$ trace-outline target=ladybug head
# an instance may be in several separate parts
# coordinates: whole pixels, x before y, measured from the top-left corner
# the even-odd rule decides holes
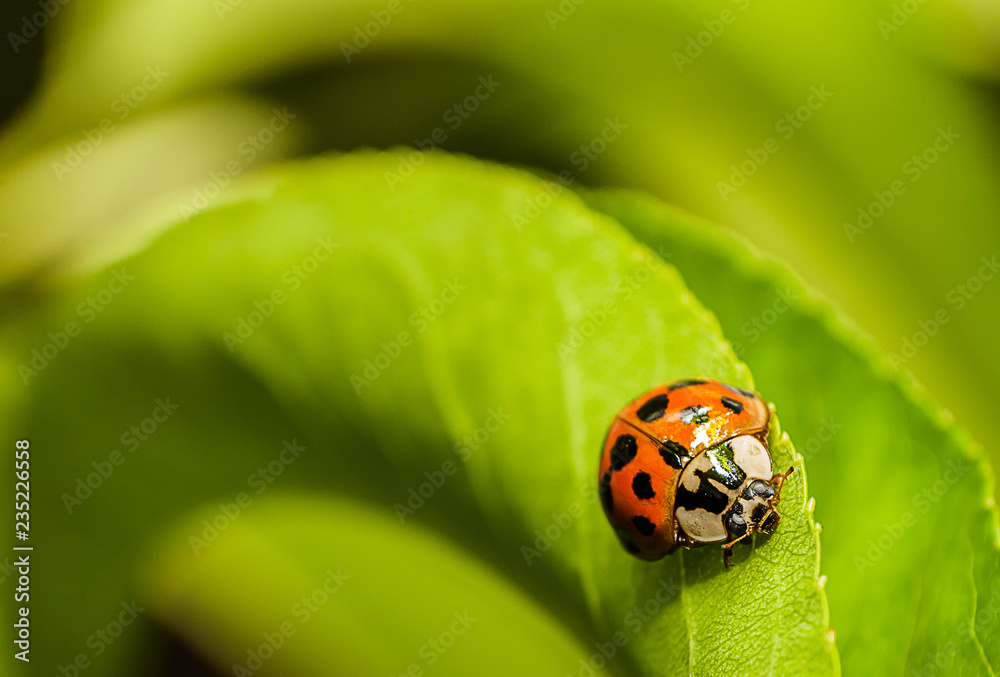
[[[780,520],[780,514],[777,509],[781,489],[788,476],[795,470],[792,466],[787,472],[774,475],[770,481],[759,479],[749,482],[726,516],[726,527],[732,541],[739,540],[754,533],[773,534]]]

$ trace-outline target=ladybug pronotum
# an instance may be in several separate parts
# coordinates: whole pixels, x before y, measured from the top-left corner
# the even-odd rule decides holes
[[[795,468],[774,475],[767,443],[770,410],[757,394],[710,379],[676,380],[653,389],[618,411],[605,440],[599,468],[598,491],[605,514],[626,551],[645,560],[657,560],[677,549],[722,544],[727,568],[733,545],[756,533],[773,534],[781,517],[777,509],[782,485]]]

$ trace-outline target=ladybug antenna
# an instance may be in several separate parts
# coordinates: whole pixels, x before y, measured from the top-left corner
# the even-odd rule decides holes
[[[775,503],[778,499],[782,488],[787,479],[795,470],[794,466],[792,466],[784,473],[778,473],[773,476],[770,483],[774,487],[775,493]]]

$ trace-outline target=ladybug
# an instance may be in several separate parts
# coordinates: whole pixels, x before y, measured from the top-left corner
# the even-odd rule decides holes
[[[655,561],[681,547],[690,548],[722,543],[725,564],[728,568],[733,545],[755,533],[772,534],[781,518],[776,506],[784,482],[794,469],[772,475],[772,461],[767,445],[770,411],[758,394],[711,379],[683,379],[658,386],[624,407],[614,418],[604,442],[598,473],[598,492],[605,514],[626,551],[645,560]]]

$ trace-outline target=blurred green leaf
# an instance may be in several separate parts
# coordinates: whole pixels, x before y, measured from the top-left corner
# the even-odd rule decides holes
[[[1000,180],[995,95],[976,75],[996,81],[999,15],[994,3],[972,0],[935,2],[766,3],[747,0],[702,0],[684,3],[624,2],[580,5],[544,0],[516,3],[430,1],[403,2],[386,24],[386,2],[139,0],[66,4],[52,23],[44,83],[29,110],[0,138],[0,162],[10,166],[41,147],[76,144],[103,119],[117,120],[121,98],[143,83],[149,67],[172,73],[128,112],[123,128],[170,106],[189,104],[229,88],[249,90],[279,82],[291,103],[306,103],[313,144],[324,149],[425,142],[435,127],[447,132],[446,149],[573,173],[577,181],[642,189],[739,231],[781,258],[874,334],[884,350],[895,351],[940,309],[955,311],[947,296],[1000,249]],[[1000,354],[995,350],[1000,284],[979,293],[909,364],[1000,460],[989,426],[992,385],[1000,379]],[[454,131],[440,116],[475,90],[477,78],[470,76],[459,91],[434,86],[443,71],[496,75],[503,87]],[[425,60],[430,53],[439,58],[414,77],[380,78],[379,66]],[[134,179],[165,191],[185,184],[161,180],[159,164],[136,163]],[[600,139],[608,117],[629,126],[622,135],[586,156],[579,151]],[[884,211],[875,196],[899,179],[908,189]],[[45,182],[13,196],[17,204],[49,201]],[[878,215],[861,237],[847,237],[844,224],[855,226],[873,206]],[[942,154],[932,149],[940,129],[950,129],[960,138]],[[172,155],[174,139],[161,136],[159,147],[142,156]],[[304,73],[331,75],[314,89],[301,84]],[[973,76],[960,76],[934,60],[942,60]],[[0,194],[0,215],[19,211],[6,205]],[[814,89],[831,92],[817,105]],[[219,172],[227,160],[213,155]],[[198,163],[190,153],[176,161]],[[543,94],[520,100],[525,90]]]
[[[233,182],[263,162],[295,152],[301,135],[293,123],[272,134],[267,124],[276,117],[274,104],[246,97],[216,97],[156,116],[115,125],[108,133],[88,131],[61,144],[53,144],[0,170],[1,286],[41,275],[54,277],[92,272],[146,244],[165,224],[230,199],[239,199]],[[270,144],[261,145],[258,139],[261,129],[268,129]]]
[[[276,478],[287,488],[346,493],[380,506],[387,516],[424,522],[456,540],[535,595],[583,641],[587,659],[610,641],[623,645],[611,668],[629,675],[750,674],[772,666],[786,674],[837,674],[837,661],[818,573],[818,535],[806,504],[805,473],[795,473],[784,495],[782,528],[725,571],[717,548],[683,552],[650,565],[622,552],[595,499],[596,461],[607,423],[622,403],[656,383],[696,373],[750,387],[749,375],[674,270],[567,192],[550,198],[551,184],[519,172],[461,159],[431,156],[419,170],[399,182],[393,155],[365,154],[292,166],[256,182],[256,197],[209,212],[177,225],[144,251],[119,264],[135,278],[30,384],[4,432],[28,429],[53,461],[38,481],[51,561],[75,559],[73,571],[46,569],[46,583],[80,613],[38,612],[48,669],[64,663],[129,591],[123,580],[149,538],[195,506],[231,502],[280,451],[280,440],[300,436],[310,450]],[[69,517],[62,498],[153,405],[155,397],[173,396],[179,409]],[[29,356],[51,330],[79,314],[78,303],[107,285],[111,269],[59,294],[59,304],[34,310],[7,342],[7,355]],[[771,442],[778,466],[799,461],[775,421]],[[242,632],[251,632],[250,618],[270,617],[271,608],[231,610]],[[512,219],[529,201],[549,205],[526,221]],[[447,476],[419,505],[412,493]]]
[[[423,528],[405,524],[357,503],[287,495],[270,495],[245,511],[230,507],[228,515],[212,508],[186,521],[164,536],[162,546],[142,573],[140,589],[151,610],[217,664],[221,672],[299,675],[402,675],[407,674],[466,675],[474,664],[484,674],[565,674],[578,670],[579,644],[531,600],[476,559]],[[191,539],[212,538],[211,523],[226,525],[222,536],[193,551]]]
[[[872,346],[784,267],[768,260],[738,237],[645,196],[622,192],[591,193],[589,203],[615,217],[650,248],[668,251],[694,293],[713,310],[737,352],[757,374],[759,389],[781,404],[783,423],[799,442],[810,468],[810,489],[816,499],[816,516],[823,525],[823,571],[830,578],[826,589],[845,674],[993,674],[1000,664],[1000,547],[992,472],[980,449],[924,393],[878,358]]]

